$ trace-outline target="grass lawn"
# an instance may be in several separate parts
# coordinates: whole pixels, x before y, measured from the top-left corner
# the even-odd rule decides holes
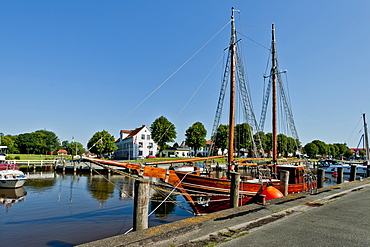
[[[49,155],[31,154],[7,154],[6,159],[9,160],[53,160],[59,157],[62,157],[59,155]],[[63,157],[66,159],[71,159],[71,155],[64,155]]]

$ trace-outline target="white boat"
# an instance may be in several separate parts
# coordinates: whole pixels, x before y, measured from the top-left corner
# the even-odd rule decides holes
[[[5,163],[5,159],[6,155],[2,153],[0,153],[0,188],[17,188],[22,187],[27,179],[27,178],[23,172],[19,170],[19,169],[18,165]]]
[[[343,169],[344,174],[350,174],[351,170],[351,165],[355,165],[356,167],[356,173],[359,174],[366,174],[367,172],[367,166],[358,164],[348,164],[346,163],[333,160],[321,160],[320,163],[319,169],[323,169],[326,171],[324,172],[331,173],[338,172],[338,167],[342,167]]]

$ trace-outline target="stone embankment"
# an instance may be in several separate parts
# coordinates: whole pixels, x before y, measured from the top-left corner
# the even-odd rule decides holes
[[[299,219],[298,223],[294,223],[296,228],[303,229],[304,221],[294,216],[303,215],[309,218],[308,212],[323,220],[316,223],[325,228],[325,224],[334,224],[325,218],[325,211],[315,210],[323,208],[331,212],[337,210],[335,206],[337,200],[339,201],[348,202],[349,198],[353,197],[366,200],[364,193],[370,194],[370,179],[365,179],[362,181],[356,181],[323,188],[314,194],[300,193],[269,201],[267,205],[253,204],[237,208],[222,211],[203,216],[197,216],[187,219],[131,233],[125,235],[121,235],[80,245],[80,247],[97,246],[206,246],[212,244],[221,244],[225,246],[242,246],[237,241],[248,241],[257,240],[249,233],[254,232],[263,232],[262,229],[266,229],[273,225],[283,227],[283,222],[288,222],[284,219]],[[312,240],[306,241],[304,235],[300,236],[296,236],[289,231],[279,230],[279,235],[274,236],[275,240],[271,239],[270,234],[264,241],[270,241],[272,246],[294,246],[289,244],[289,237],[293,236],[303,243],[308,243],[300,246],[317,246]],[[370,215],[366,209],[359,208],[354,211],[355,204],[352,208],[341,208],[341,212],[351,212],[357,215],[359,221],[364,214]],[[360,238],[353,237],[347,241],[353,241],[358,238],[360,242],[352,242],[352,246],[361,246],[361,241],[366,241],[370,242],[370,233]],[[338,222],[342,222],[347,216],[342,213],[335,218]],[[337,241],[341,246],[344,240],[339,238]],[[317,235],[310,238],[317,239],[321,237]],[[260,246],[257,242],[251,246]],[[352,207],[348,203],[344,207]],[[335,241],[327,240],[331,243],[336,243]],[[364,229],[369,229],[367,224]],[[365,191],[361,193],[355,193],[359,191]],[[357,206],[362,207],[360,202]],[[366,197],[369,203],[369,196]],[[282,241],[279,245],[277,241]],[[341,231],[347,231],[346,228]],[[337,232],[336,235],[341,234]]]

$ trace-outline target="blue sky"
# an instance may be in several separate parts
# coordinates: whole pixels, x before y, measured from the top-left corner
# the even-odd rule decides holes
[[[163,115],[176,125],[179,143],[184,139],[185,130],[199,120],[211,132],[218,97],[221,75],[221,66],[217,67],[178,118],[178,114],[218,60],[229,43],[230,29],[226,28],[193,59],[169,80],[146,101],[135,109],[148,95],[162,83],[230,20],[232,6],[241,11],[237,18],[240,22],[267,28],[263,29],[243,25],[242,33],[269,48],[271,35],[268,29],[275,22],[278,57],[281,69],[287,69],[290,96],[295,122],[302,144],[318,139],[328,143],[340,143],[347,142],[350,147],[355,147],[359,141],[362,113],[368,113],[370,88],[367,70],[370,65],[370,1],[345,1],[334,0],[320,1],[192,1],[36,1],[0,1],[0,75],[2,107],[2,120],[0,132],[13,135],[44,129],[55,132],[61,140],[71,140],[72,136],[84,145],[95,132],[105,129],[117,138],[121,129],[133,129],[144,124],[150,126],[155,119]],[[253,102],[258,119],[262,103],[263,75],[268,57],[267,49],[245,40],[245,55]],[[270,131],[267,121],[265,131]]]

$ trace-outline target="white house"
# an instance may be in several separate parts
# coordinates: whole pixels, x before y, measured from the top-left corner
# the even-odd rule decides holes
[[[121,130],[119,139],[116,140],[115,145],[119,148],[114,151],[114,155],[115,159],[126,159],[128,160],[142,158],[148,156],[152,156],[156,155],[157,151],[157,145],[152,138],[150,129],[146,125],[142,125],[142,126],[133,130]]]

